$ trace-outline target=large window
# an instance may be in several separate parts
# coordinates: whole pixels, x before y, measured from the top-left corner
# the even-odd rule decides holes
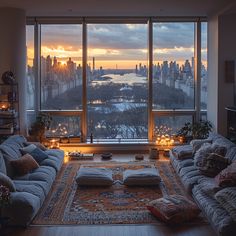
[[[46,110],[77,110],[82,108],[82,26],[80,25],[64,24],[66,25],[41,25],[41,109]]]
[[[88,24],[88,66],[87,70],[88,112],[88,134],[93,133],[95,139],[114,139],[118,140],[129,139],[147,139],[148,128],[147,121],[147,108],[148,92],[147,88],[148,84],[147,79],[148,72],[147,65],[147,24]]]
[[[155,18],[150,19],[146,18],[98,19],[85,17],[84,19],[67,19],[65,25],[62,19],[38,19],[35,30],[33,25],[27,26],[27,106],[27,110],[48,111],[53,117],[53,123],[50,131],[59,130],[61,126],[68,131],[64,134],[75,136],[83,135],[83,140],[87,140],[92,133],[95,142],[110,141],[120,142],[125,141],[150,141],[154,139],[155,128],[166,126],[172,135],[186,122],[191,122],[199,118],[199,112],[206,117],[207,85],[207,22],[188,21],[162,22]],[[195,57],[201,50],[201,63]],[[193,41],[201,36],[201,43]],[[34,45],[34,36],[36,41],[38,45]],[[198,72],[201,68],[201,74],[193,72]]]

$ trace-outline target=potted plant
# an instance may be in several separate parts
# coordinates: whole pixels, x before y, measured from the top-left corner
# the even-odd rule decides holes
[[[187,143],[191,141],[193,139],[204,139],[208,138],[209,134],[212,130],[212,125],[210,121],[204,121],[200,120],[199,122],[190,123],[190,122],[185,123],[185,124],[177,133],[178,136],[182,136]]]
[[[45,138],[45,132],[48,128],[49,129],[52,119],[52,118],[48,113],[40,112],[36,118],[35,122],[31,125],[31,127],[29,131],[29,135],[36,141],[42,142]]]

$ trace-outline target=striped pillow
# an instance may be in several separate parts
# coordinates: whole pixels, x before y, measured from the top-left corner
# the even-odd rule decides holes
[[[188,221],[196,217],[200,212],[200,210],[194,202],[180,195],[172,195],[165,197],[154,200],[150,202],[147,206],[148,210],[155,216],[162,221],[166,222],[167,223],[175,224],[183,222]]]

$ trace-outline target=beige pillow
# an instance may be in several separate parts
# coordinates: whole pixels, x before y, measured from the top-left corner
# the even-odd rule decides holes
[[[11,161],[11,164],[15,170],[18,175],[24,175],[35,169],[36,169],[40,166],[39,165],[35,160],[30,154],[24,154],[20,159]]]

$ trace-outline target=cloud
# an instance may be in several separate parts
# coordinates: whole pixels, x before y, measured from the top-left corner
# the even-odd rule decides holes
[[[88,31],[88,57],[90,58],[94,56],[98,59],[103,60],[120,60],[124,59],[137,60],[147,60],[148,36],[148,28],[147,24],[88,24],[87,33]],[[165,60],[169,58],[184,59],[190,58],[193,56],[194,38],[194,23],[177,22],[171,23],[153,23],[153,35],[154,59],[158,58]],[[66,56],[66,52],[73,57],[81,57],[82,53],[82,25],[41,25],[41,36],[42,46],[45,50],[44,51],[52,55],[54,53],[61,53]],[[29,26],[27,29],[27,46],[33,46],[33,27]],[[202,48],[206,49],[206,40],[207,30],[206,23],[204,23],[202,29]],[[205,49],[204,54],[204,58],[206,53]]]
[[[147,25],[141,24],[132,24],[134,25],[126,24],[89,24],[88,27],[88,46],[93,48],[94,47],[102,47],[108,49],[108,48],[123,49],[142,49],[147,48]]]

